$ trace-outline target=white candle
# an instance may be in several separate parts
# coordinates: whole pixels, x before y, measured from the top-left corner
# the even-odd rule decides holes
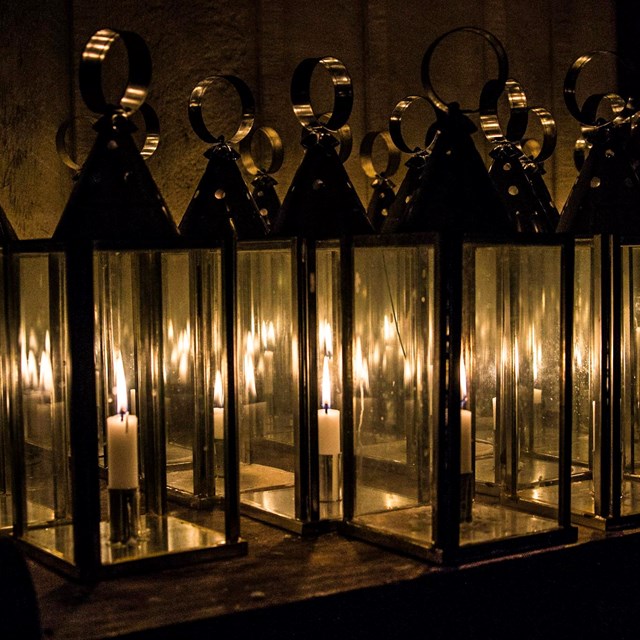
[[[318,443],[320,455],[335,455],[341,453],[340,424],[340,411],[335,409],[330,409],[331,399],[331,385],[329,371],[329,358],[325,355],[323,366],[322,389],[322,407],[318,412]]]
[[[214,415],[214,439],[219,440],[224,439],[224,415],[223,402],[222,381],[220,371],[216,371],[214,385],[214,407],[213,411]]]
[[[114,365],[117,390],[116,394],[118,413],[107,418],[108,485],[108,489],[134,489],[138,487],[138,421],[137,417],[128,413],[127,406],[127,392],[122,359],[119,353],[114,357]]]
[[[466,373],[463,359],[461,357],[460,366],[461,407],[460,414],[460,473],[465,474],[472,473],[472,412],[466,409],[467,396]]]

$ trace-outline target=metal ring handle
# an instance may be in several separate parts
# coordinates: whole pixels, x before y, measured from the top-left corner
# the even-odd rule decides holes
[[[159,130],[159,120],[155,111],[151,106],[146,103],[139,108],[139,113],[143,115],[145,126],[145,139],[142,147],[140,150],[141,157],[146,160],[152,156],[158,148],[160,139]],[[59,157],[66,166],[74,171],[78,171],[83,167],[77,161],[73,159],[68,151],[66,141],[66,135],[71,125],[74,121],[85,121],[89,123],[93,126],[94,121],[87,116],[78,116],[62,123],[59,128],[56,134],[56,149]]]
[[[84,121],[93,125],[95,121],[87,116],[77,116],[77,117],[69,119],[63,122],[58,129],[56,135],[56,150],[59,157],[65,166],[72,170],[77,172],[81,169],[81,165],[75,160],[71,156],[68,150],[66,142],[66,136],[72,123],[75,121]]]
[[[508,99],[510,111],[506,134],[503,130],[498,117],[497,104],[495,109],[490,109],[480,115],[480,126],[489,143],[498,144],[506,142],[518,142],[524,137],[528,123],[528,107],[526,94],[521,84],[513,79],[507,79],[505,83],[505,90]]]
[[[399,150],[407,153],[412,154],[424,151],[423,147],[412,147],[407,144],[402,133],[402,119],[407,110],[413,105],[422,100],[433,107],[434,105],[423,96],[411,95],[404,98],[397,103],[392,112],[389,119],[389,133],[392,141]]]
[[[260,173],[267,174],[272,174],[277,172],[282,166],[284,155],[284,151],[281,138],[275,129],[264,126],[254,130],[251,135],[247,135],[240,141],[239,146],[240,153],[243,164],[248,174],[254,176]],[[260,134],[266,139],[270,146],[271,152],[271,157],[268,164],[264,165],[255,161],[252,151],[252,144],[256,134]]]
[[[294,113],[301,125],[311,131],[318,129],[323,129],[335,132],[346,124],[350,116],[353,104],[353,93],[352,82],[346,68],[341,61],[333,57],[328,56],[321,58],[308,58],[299,63],[294,72],[291,83],[290,95]],[[330,116],[326,121],[322,121],[321,116],[316,115],[311,104],[310,93],[311,79],[315,68],[319,65],[329,72],[334,87],[334,101]]]
[[[145,42],[139,35],[133,32],[108,29],[103,29],[96,32],[86,44],[82,54],[79,66],[79,82],[81,94],[86,105],[92,112],[103,114],[119,111],[127,113],[134,113],[145,101],[151,79],[151,57]],[[118,101],[114,103],[108,101],[104,94],[102,84],[102,65],[113,43],[118,39],[122,41],[127,51],[129,65],[127,84],[122,95]]]
[[[618,56],[615,52],[607,50],[596,50],[584,54],[574,61],[566,74],[563,87],[564,98],[567,108],[573,117],[583,125],[594,126],[599,124],[597,120],[597,108],[603,99],[607,99],[611,104],[615,117],[620,115],[625,116],[631,115],[631,111],[627,109],[627,101],[617,93],[612,92],[592,95],[588,97],[581,108],[577,102],[577,82],[580,74],[587,64],[597,57],[612,57],[629,68],[633,70],[634,66]],[[610,122],[600,123],[607,124]]]
[[[208,143],[215,143],[225,139],[213,135],[205,124],[202,112],[202,105],[205,94],[216,81],[223,80],[232,85],[236,90],[241,101],[242,114],[240,123],[236,131],[231,137],[225,140],[229,143],[238,143],[248,135],[253,126],[256,112],[253,94],[247,84],[238,77],[231,75],[213,75],[204,79],[195,86],[190,96],[188,110],[189,120],[194,131],[200,139]]]
[[[535,155],[530,157],[530,160],[540,163],[549,158],[553,153],[555,149],[557,140],[557,129],[555,120],[549,111],[542,107],[534,107],[528,111],[538,117],[543,131],[543,139],[539,151]]]
[[[400,166],[401,156],[401,152],[394,143],[390,134],[386,131],[375,131],[366,133],[360,145],[360,158],[362,167],[364,172],[369,178],[384,177],[389,177],[395,174]],[[378,137],[384,141],[387,149],[387,163],[384,169],[380,171],[376,170],[373,160],[373,150],[375,141]]]
[[[487,81],[483,87],[479,101],[478,108],[474,109],[460,110],[464,113],[480,112],[481,115],[497,109],[497,102],[504,89],[508,74],[508,61],[505,49],[500,41],[492,33],[480,28],[468,26],[454,29],[440,36],[429,46],[422,60],[421,71],[422,83],[427,97],[437,109],[443,112],[448,112],[448,106],[434,89],[431,81],[430,68],[432,57],[436,49],[446,38],[455,33],[464,32],[478,35],[487,41],[496,55],[498,63],[498,77]]]

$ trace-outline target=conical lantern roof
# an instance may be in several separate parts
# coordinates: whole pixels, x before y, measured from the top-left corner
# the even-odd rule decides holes
[[[268,230],[267,222],[262,216],[242,176],[237,163],[240,156],[231,145],[243,141],[253,128],[255,116],[255,104],[251,90],[239,77],[228,75],[213,75],[204,79],[194,87],[189,100],[189,118],[193,129],[200,139],[214,145],[204,154],[208,159],[208,164],[179,226],[181,234],[194,239],[217,240],[234,237],[240,240],[259,239],[266,237]],[[204,121],[202,110],[203,99],[208,90],[219,81],[227,82],[235,88],[242,103],[242,117],[236,132],[228,139],[211,133]]]
[[[142,240],[152,242],[169,241],[178,237],[177,228],[161,195],[132,137],[135,128],[128,118],[144,104],[151,75],[151,62],[149,52],[141,37],[131,32],[103,29],[95,33],[85,47],[79,67],[81,93],[89,109],[102,115],[94,127],[98,136],[77,178],[75,185],[53,236],[57,240],[116,241],[121,244],[138,243]],[[129,57],[129,72],[127,85],[117,103],[108,102],[102,91],[102,64],[112,44],[119,39],[125,44]]]
[[[363,234],[372,233],[373,229],[354,187],[336,152],[337,140],[327,132],[316,132],[305,137],[303,144],[306,150],[304,157],[292,181],[274,225],[274,233],[281,236],[292,236],[317,239],[335,238],[350,234]]]
[[[104,115],[95,126],[98,136],[79,174],[70,197],[54,233],[54,239],[116,240],[127,243],[129,239],[163,241],[178,237],[177,228],[161,195],[132,137],[135,126],[122,114]]]
[[[281,236],[293,236],[318,240],[341,237],[346,235],[371,233],[373,229],[354,187],[336,151],[338,140],[334,137],[347,122],[353,105],[353,95],[351,79],[344,65],[335,58],[328,56],[321,58],[309,58],[302,61],[294,72],[291,84],[291,96],[294,113],[306,131],[302,141],[305,152],[303,159],[295,174],[274,224],[274,233]],[[310,102],[310,88],[312,72],[319,65],[329,72],[334,86],[334,104],[331,112],[318,117],[314,112]]]

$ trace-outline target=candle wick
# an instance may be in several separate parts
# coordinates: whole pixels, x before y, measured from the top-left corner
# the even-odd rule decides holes
[[[329,407],[328,403],[325,403],[323,406],[325,413],[326,414],[328,414]]]
[[[120,412],[121,422],[124,422],[124,419],[126,412],[123,407],[122,409],[121,407]]]

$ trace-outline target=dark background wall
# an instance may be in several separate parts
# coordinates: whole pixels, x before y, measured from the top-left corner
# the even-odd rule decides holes
[[[338,0],[321,3],[302,0],[192,0],[148,0],[138,3],[110,0],[94,3],[87,0],[26,0],[3,3],[0,21],[0,203],[22,237],[42,237],[52,233],[72,186],[71,172],[59,162],[55,149],[55,133],[60,123],[71,116],[88,114],[77,89],[77,60],[86,41],[98,28],[107,27],[137,31],[146,41],[153,57],[154,75],[148,102],[158,111],[162,130],[161,147],[148,164],[177,222],[181,218],[203,170],[205,145],[193,134],[187,119],[187,99],[195,83],[213,73],[237,73],[256,92],[260,123],[278,128],[285,142],[286,162],[278,177],[282,196],[301,158],[300,131],[288,101],[289,83],[294,68],[304,57],[332,55],[344,61],[353,79],[356,100],[351,121],[355,150],[346,166],[363,200],[368,197],[367,179],[361,171],[356,151],[364,132],[384,128],[393,105],[405,95],[420,92],[420,62],[427,45],[446,30],[466,24],[487,28],[503,41],[509,55],[511,74],[526,86],[530,103],[548,107],[557,118],[559,134],[557,154],[546,164],[549,187],[561,207],[575,177],[571,151],[579,128],[563,107],[562,84],[567,68],[578,55],[596,48],[616,49],[616,8],[633,4],[602,0],[445,0]],[[444,49],[433,74],[439,92],[466,105],[475,102],[480,81],[493,69],[492,56],[473,38]],[[236,105],[231,95],[209,100],[211,130],[229,134],[236,124]],[[71,136],[81,160],[93,135],[85,121],[77,121]],[[615,82],[610,68],[592,78],[601,90],[612,90]],[[622,19],[631,20],[637,11],[630,7]],[[625,26],[623,41],[634,40]],[[477,136],[478,147],[486,148]]]

